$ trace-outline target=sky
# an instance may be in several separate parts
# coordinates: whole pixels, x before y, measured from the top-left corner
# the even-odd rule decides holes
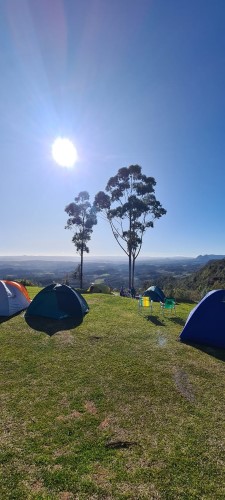
[[[169,256],[196,256],[200,254],[225,254],[225,30],[225,0],[7,0],[0,0],[0,224],[1,230],[0,255],[33,255],[76,256],[76,251],[72,241],[72,232],[65,229],[67,215],[64,209],[82,191],[88,191],[92,202],[97,191],[104,190],[110,177],[116,175],[119,168],[139,163],[143,173],[156,179],[155,195],[167,212],[145,235],[141,253],[142,257]],[[90,256],[123,255],[106,222],[100,218],[90,241]],[[74,142],[79,157],[73,168],[64,168],[57,165],[52,156],[52,143],[57,136],[67,137]]]

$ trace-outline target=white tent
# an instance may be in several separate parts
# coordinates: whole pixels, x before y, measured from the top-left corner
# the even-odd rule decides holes
[[[31,301],[28,295],[26,288],[22,285],[18,283],[11,281],[5,280],[0,280],[0,316],[10,316],[16,314],[16,313],[25,309],[28,307]]]

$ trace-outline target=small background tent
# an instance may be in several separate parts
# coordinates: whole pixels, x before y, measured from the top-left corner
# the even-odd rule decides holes
[[[89,288],[87,291],[90,293],[102,293],[109,294],[110,292],[110,287],[107,285],[103,283],[96,284],[94,282]]]
[[[187,343],[193,343],[206,345],[219,348],[225,348],[225,290],[215,290],[208,293],[194,308],[190,313],[183,329],[180,335],[180,340]]]
[[[141,295],[144,296],[150,297],[151,300],[155,302],[164,302],[165,298],[165,294],[163,292],[159,287],[155,286],[151,286]]]
[[[81,322],[84,316],[89,310],[88,304],[82,295],[70,286],[62,284],[51,284],[43,289],[36,295],[26,311],[26,317],[35,316],[40,316],[59,320],[73,318]]]
[[[31,301],[29,297],[28,293],[25,287],[21,284],[13,281],[5,280],[0,280],[0,316],[10,316],[15,314],[27,308]]]

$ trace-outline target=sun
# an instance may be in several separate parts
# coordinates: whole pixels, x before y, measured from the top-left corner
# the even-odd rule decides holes
[[[63,167],[72,168],[77,160],[78,160],[78,156],[77,151],[74,145],[70,139],[63,137],[59,137],[54,140],[54,141],[52,145],[52,156],[56,163],[61,166]]]

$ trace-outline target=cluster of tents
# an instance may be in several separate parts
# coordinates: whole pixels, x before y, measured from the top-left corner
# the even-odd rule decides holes
[[[89,313],[89,307],[85,299],[78,291],[67,285],[63,284],[52,284],[44,288],[31,300],[25,287],[21,284],[13,281],[1,280],[0,283],[0,316],[12,316],[26,309],[25,317],[39,316],[59,320],[63,320],[71,318],[82,321],[85,314]]]
[[[0,280],[0,316],[11,316],[26,309],[25,317],[36,317],[40,316],[57,320],[62,320],[74,318],[82,323],[83,318],[89,311],[89,307],[83,296],[76,289],[64,284],[52,284],[44,288],[31,300],[25,287],[21,284],[13,281],[5,280]],[[180,340],[186,343],[207,345],[218,348],[225,348],[224,322],[225,316],[225,290],[213,290],[206,295],[193,309],[190,313],[183,329],[180,335]],[[147,289],[142,296],[149,296],[153,301],[162,302],[165,300],[165,296],[160,288],[154,286]]]

